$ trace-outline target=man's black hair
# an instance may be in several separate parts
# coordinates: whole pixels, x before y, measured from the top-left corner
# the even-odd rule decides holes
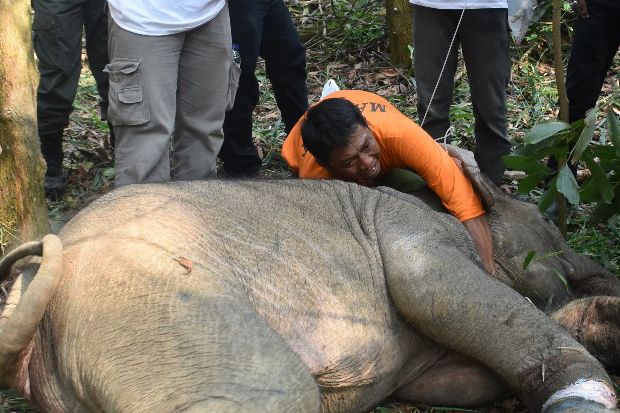
[[[368,126],[361,112],[355,104],[343,98],[331,98],[326,99],[309,109],[301,128],[302,140],[305,147],[316,159],[322,166],[328,166],[331,152],[335,149],[345,147],[350,141],[352,135],[359,126]]]

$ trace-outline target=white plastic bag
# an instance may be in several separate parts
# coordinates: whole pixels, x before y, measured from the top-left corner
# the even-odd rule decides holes
[[[537,5],[537,0],[508,0],[508,21],[512,36],[515,42],[518,44],[523,40],[528,28],[534,17],[534,12]]]
[[[329,79],[325,84],[323,88],[322,93],[320,98],[321,100],[328,96],[330,94],[339,90],[341,90],[333,79]]]

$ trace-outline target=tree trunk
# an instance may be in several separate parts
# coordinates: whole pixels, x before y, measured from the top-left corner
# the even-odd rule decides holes
[[[553,11],[552,30],[554,65],[555,69],[556,85],[558,91],[560,107],[559,117],[563,122],[568,122],[568,101],[565,84],[564,68],[563,63],[561,45],[561,0],[553,0]],[[567,208],[566,199],[562,193],[558,192],[557,198],[558,204],[558,227],[565,239],[567,235]],[[562,169],[566,163],[568,159],[559,159],[558,171]]]
[[[43,180],[45,165],[41,155],[36,124],[35,102],[37,79],[37,73],[34,63],[31,39],[31,22],[30,1],[26,0],[0,1],[0,255],[24,241],[36,239],[48,231],[47,211],[43,188]]]
[[[386,22],[388,33],[388,40],[391,63],[397,66],[408,68],[412,67],[410,48],[412,45],[412,26],[411,7],[408,0],[385,0],[386,12]]]
[[[559,119],[565,122],[568,122],[568,101],[565,84],[565,80],[561,42],[561,14],[562,0],[553,0],[553,7],[552,33],[553,43],[553,50],[556,85],[558,91],[560,107]]]

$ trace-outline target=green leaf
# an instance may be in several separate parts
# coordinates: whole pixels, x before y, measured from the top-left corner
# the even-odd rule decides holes
[[[616,154],[615,149],[613,145],[592,145],[587,150],[592,152],[592,156],[598,158],[599,163],[604,170],[608,172],[615,169],[620,174],[620,157]]]
[[[537,186],[548,174],[535,174],[533,175],[529,175],[525,178],[519,181],[518,190],[519,193],[528,193],[532,190],[537,187]]]
[[[569,167],[565,164],[561,169],[557,177],[556,186],[558,192],[562,193],[571,204],[576,205],[579,203],[578,185]]]
[[[566,279],[564,275],[557,270],[553,268],[551,269],[560,280],[563,284],[567,292],[569,291],[568,284]]]
[[[591,215],[589,221],[590,224],[596,224],[600,222],[604,222],[609,220],[613,216],[620,213],[620,185],[617,185],[614,192],[614,202],[610,205],[602,203],[599,203]]]
[[[620,158],[620,122],[617,117],[611,108],[607,113],[607,121],[608,133],[611,140],[615,148],[616,155]]]
[[[600,198],[600,194],[591,175],[584,183],[580,185],[580,198],[581,202],[585,203],[596,202],[596,200]]]
[[[593,138],[596,125],[596,115],[597,113],[596,106],[588,111],[586,117],[584,121],[584,126],[578,140],[575,145],[572,154],[573,163],[579,160],[583,152]]]
[[[547,167],[539,162],[539,160],[533,157],[527,156],[510,155],[506,155],[501,157],[503,162],[509,169],[524,171],[529,175],[536,174],[547,174],[549,171]]]
[[[556,183],[557,177],[554,177],[552,181],[549,183],[548,188],[541,196],[538,204],[539,210],[543,213],[547,211],[557,196],[557,191],[555,183]]]
[[[545,140],[557,134],[557,133],[569,128],[569,126],[566,122],[558,121],[548,121],[534,126],[526,135],[525,140],[525,144],[534,144]]]
[[[589,224],[592,225],[607,221],[610,217],[614,215],[614,209],[612,205],[604,204],[598,204],[597,206],[591,214],[589,218]]]
[[[529,251],[523,263],[523,267],[524,271],[529,265],[534,257],[536,253],[535,251]]]
[[[113,177],[115,174],[115,169],[112,167],[108,167],[110,168],[107,168],[102,171],[102,175],[105,177]]]
[[[611,203],[614,197],[613,187],[607,177],[605,170],[588,154],[583,158],[590,171],[591,175],[588,181],[592,181],[593,186],[602,201],[607,204]],[[582,186],[585,187],[588,182],[587,182]],[[599,199],[592,199],[597,201]]]

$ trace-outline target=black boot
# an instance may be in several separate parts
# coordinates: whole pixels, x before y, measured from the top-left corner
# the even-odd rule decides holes
[[[50,134],[40,134],[41,151],[47,165],[44,184],[45,196],[53,200],[59,200],[64,195],[65,189],[65,184],[62,164],[63,160],[62,143],[62,131]]]

